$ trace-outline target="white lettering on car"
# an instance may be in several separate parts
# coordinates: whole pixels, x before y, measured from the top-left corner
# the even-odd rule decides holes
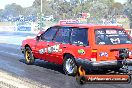
[[[40,49],[39,52],[40,54],[44,54],[44,49]]]
[[[61,52],[63,50],[61,49],[60,48],[60,44],[56,44],[58,45],[55,45],[45,48],[39,50],[40,55],[41,54],[48,53],[52,53],[55,52],[53,53]]]

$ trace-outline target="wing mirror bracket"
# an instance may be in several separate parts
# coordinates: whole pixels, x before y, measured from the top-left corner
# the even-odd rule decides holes
[[[41,36],[39,35],[35,37],[37,38],[36,39],[37,41],[41,39]]]

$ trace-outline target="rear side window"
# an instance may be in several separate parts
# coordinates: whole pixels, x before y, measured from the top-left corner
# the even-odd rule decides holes
[[[57,42],[66,43],[70,43],[70,37],[71,29],[68,27],[62,27],[60,28],[59,29],[59,30],[56,34],[54,41]]]
[[[132,41],[129,36],[128,36],[124,30],[113,28],[103,28],[101,29],[96,29],[95,31],[95,35],[96,39],[95,37],[96,44],[101,45],[107,45],[122,44],[131,44],[132,42]]]
[[[81,45],[87,46],[88,44],[88,29],[84,28],[72,28],[71,37],[71,42],[72,44]]]

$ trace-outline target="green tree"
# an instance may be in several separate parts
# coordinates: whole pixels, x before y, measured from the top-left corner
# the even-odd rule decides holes
[[[3,10],[3,15],[8,16],[16,16],[24,14],[23,13],[23,8],[19,5],[15,4],[17,3],[11,3],[13,4],[6,5],[4,11]]]
[[[130,27],[132,30],[132,0],[128,0],[126,4],[125,5],[125,10],[124,11],[125,13],[128,17],[130,21]]]
[[[3,9],[0,9],[0,17],[2,17],[3,13]]]

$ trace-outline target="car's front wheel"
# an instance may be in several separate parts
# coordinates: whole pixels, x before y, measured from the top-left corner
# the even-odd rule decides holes
[[[70,55],[66,55],[64,58],[63,69],[65,73],[66,74],[71,76],[75,76],[77,73],[77,67],[74,57]]]
[[[25,58],[26,64],[33,64],[35,60],[31,49],[29,48],[31,47],[26,47],[25,50]]]

